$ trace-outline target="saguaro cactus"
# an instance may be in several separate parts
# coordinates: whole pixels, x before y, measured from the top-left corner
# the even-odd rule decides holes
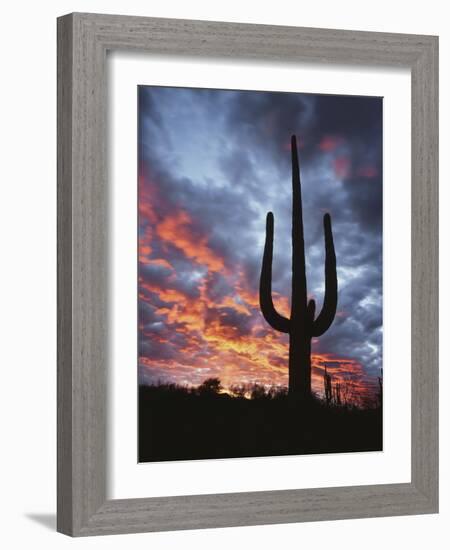
[[[330,214],[325,214],[323,219],[325,240],[325,292],[322,310],[315,320],[315,302],[312,298],[307,302],[307,287],[306,276],[301,188],[296,138],[294,134],[291,139],[292,171],[292,287],[290,320],[277,312],[272,301],[272,272],[274,217],[272,212],[267,213],[266,226],[266,237],[260,281],[260,308],[265,319],[275,330],[289,334],[289,393],[308,400],[311,394],[311,339],[325,333],[333,322],[337,306],[337,286],[336,261],[331,224]]]

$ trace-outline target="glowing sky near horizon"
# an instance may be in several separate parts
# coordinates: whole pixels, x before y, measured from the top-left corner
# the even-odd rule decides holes
[[[212,375],[220,378],[224,386],[256,382],[268,385],[287,385],[288,336],[275,331],[264,321],[259,308],[258,291],[267,211],[274,211],[275,227],[273,278],[274,303],[288,317],[291,276],[291,192],[290,135],[298,135],[302,185],[308,289],[320,309],[323,296],[324,250],[322,220],[324,212],[331,212],[338,270],[339,299],[337,316],[329,331],[312,344],[313,390],[322,394],[325,365],[335,381],[351,381],[355,396],[371,396],[377,391],[382,362],[382,98],[283,93],[191,89],[142,86],[138,88],[139,112],[139,379],[141,383],[173,382],[195,386]]]

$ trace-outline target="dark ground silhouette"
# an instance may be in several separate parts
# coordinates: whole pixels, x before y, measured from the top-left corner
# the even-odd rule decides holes
[[[382,449],[382,408],[378,406],[362,409],[349,406],[328,404],[322,400],[313,398],[307,406],[295,402],[282,390],[266,390],[261,386],[254,385],[246,394],[251,399],[238,395],[245,393],[236,388],[236,397],[221,392],[220,381],[205,381],[200,387],[192,389],[172,384],[139,387],[139,462],[288,455],[323,453],[374,451]]]

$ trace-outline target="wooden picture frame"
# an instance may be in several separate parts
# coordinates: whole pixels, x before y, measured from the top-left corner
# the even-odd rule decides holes
[[[76,536],[266,524],[428,513],[438,512],[438,37],[199,21],[74,13],[58,18],[58,482],[57,531]],[[108,187],[106,169],[106,51],[124,49],[157,54],[204,56],[340,64],[387,65],[411,69],[412,117],[411,143],[412,173],[412,306],[411,483],[113,500],[107,500],[106,439],[107,319]]]

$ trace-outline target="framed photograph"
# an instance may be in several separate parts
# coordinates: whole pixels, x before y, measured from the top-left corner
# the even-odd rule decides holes
[[[74,536],[234,526],[438,512],[438,207],[438,38],[425,36],[72,13],[58,19],[58,531]]]

